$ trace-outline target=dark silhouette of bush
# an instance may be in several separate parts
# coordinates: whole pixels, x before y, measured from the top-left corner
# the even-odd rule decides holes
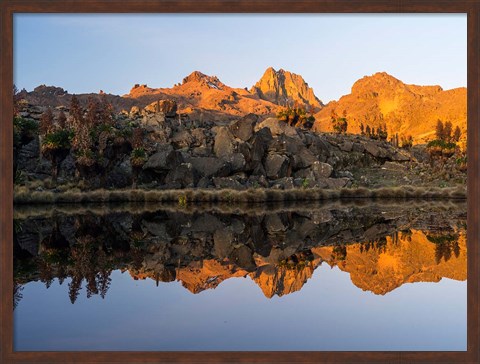
[[[297,102],[293,107],[288,107],[278,112],[276,116],[280,120],[286,122],[289,126],[299,127],[307,129],[310,129],[315,121],[313,114],[313,110],[310,111],[309,115],[304,107],[300,107]]]

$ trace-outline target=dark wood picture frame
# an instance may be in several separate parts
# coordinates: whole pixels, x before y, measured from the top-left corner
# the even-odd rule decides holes
[[[0,233],[1,243],[1,271],[0,288],[2,293],[0,321],[1,325],[1,363],[26,362],[62,363],[71,362],[224,362],[341,362],[463,362],[476,363],[480,362],[479,279],[479,205],[479,129],[480,107],[479,103],[480,49],[480,0],[277,0],[208,0],[204,1],[186,0],[77,0],[0,0],[1,59],[0,80],[0,108],[1,112],[0,147],[0,195],[2,200]],[[12,137],[13,31],[13,13],[152,13],[162,13],[403,13],[467,13],[468,61],[467,104],[468,108],[468,217],[467,238],[468,254],[468,286],[467,352],[409,352],[405,351],[361,352],[62,352],[13,352],[13,302],[12,298],[13,252],[12,246],[13,228],[13,183],[12,168],[13,152]]]

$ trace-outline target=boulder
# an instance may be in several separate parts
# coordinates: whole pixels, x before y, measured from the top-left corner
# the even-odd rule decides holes
[[[395,151],[393,155],[391,156],[391,160],[394,161],[402,162],[405,161],[409,161],[411,160],[410,156],[403,152],[399,151]]]
[[[351,179],[343,177],[345,178],[329,178],[325,179],[325,181],[328,186],[328,188],[333,189],[337,189],[345,187],[351,181],[349,180]]]
[[[75,176],[76,169],[75,164],[75,158],[71,152],[60,164],[59,167],[59,172],[58,176],[65,179],[72,178]]]
[[[273,139],[270,129],[266,128],[262,128],[255,134],[252,140],[252,147],[250,153],[250,159],[255,165],[259,162],[261,162],[265,154],[268,149],[270,143]]]
[[[224,177],[229,175],[231,171],[230,164],[224,160],[214,157],[193,157],[188,159],[188,162],[192,164],[195,169],[200,177],[206,177],[217,176]]]
[[[228,127],[224,126],[222,127],[218,127],[216,133],[214,143],[214,150],[215,154],[218,158],[222,158],[229,159],[233,155],[235,151],[234,136],[230,131]]]
[[[296,170],[310,167],[313,163],[318,162],[317,158],[312,152],[305,148],[304,148],[297,152],[298,153],[293,154],[293,169]]]
[[[248,165],[251,161],[251,149],[252,147],[250,143],[246,142],[242,142],[237,145],[237,151],[243,155],[246,162]]]
[[[284,155],[269,153],[265,161],[265,169],[267,177],[271,179],[277,179],[289,176],[289,166],[290,162],[288,157]]]
[[[255,131],[259,130],[266,127],[266,128],[270,129],[272,135],[275,136],[284,134],[285,135],[293,137],[298,137],[298,133],[296,129],[283,121],[281,121],[276,118],[271,117],[264,120],[255,126]]]
[[[313,136],[307,133],[306,138],[306,144],[308,148],[319,160],[324,161],[330,156],[333,146],[327,141],[317,135]]]
[[[145,170],[151,169],[156,171],[160,171],[171,170],[175,168],[179,165],[184,162],[183,156],[179,151],[175,151],[169,144],[167,147],[151,156],[144,165],[143,168]]]
[[[265,168],[261,162],[258,162],[258,163],[253,170],[251,174],[253,176],[265,176],[266,174]]]
[[[271,182],[270,184],[271,188],[280,189],[291,189],[295,187],[294,181],[293,177],[285,177],[278,179]]]
[[[140,108],[137,106],[132,106],[131,110],[130,108],[129,117],[133,119],[134,119],[140,116],[141,114]]]
[[[229,189],[244,189],[245,187],[236,178],[232,177],[213,177],[213,182],[216,188]]]
[[[241,172],[245,169],[246,163],[245,156],[241,153],[234,153],[229,160],[229,162],[231,169],[231,173]]]
[[[193,146],[198,147],[204,147],[206,146],[207,138],[205,134],[205,129],[201,128],[197,128],[192,130],[191,134],[193,137],[194,138],[194,142]]]
[[[192,154],[193,156],[204,157],[211,156],[212,154],[212,148],[210,147],[203,146],[199,147],[196,147],[192,149]]]
[[[366,152],[367,152],[373,156],[379,158],[385,158],[387,155],[387,151],[383,148],[379,146],[375,142],[371,141],[367,141],[364,145]]]
[[[353,142],[348,140],[345,141],[339,145],[340,150],[345,151],[343,152],[348,152],[352,151],[353,147]]]
[[[176,133],[175,133],[171,139],[171,143],[173,143],[174,144],[176,148],[188,148],[193,144],[194,140],[194,138],[191,133],[187,130],[182,130]]]
[[[162,114],[167,117],[175,117],[177,110],[177,104],[174,100],[170,100],[168,99],[166,100],[159,100],[152,103],[148,105],[144,108],[144,111],[148,113],[158,113]]]
[[[147,129],[148,130],[154,130],[157,128],[161,128],[165,126],[165,115],[163,114],[158,113],[154,114],[148,114],[144,115],[141,122]]]
[[[305,169],[301,169],[295,172],[294,175],[295,178],[299,178],[303,179],[308,178],[314,180],[316,179],[315,175],[312,170],[313,169],[307,168]]]
[[[251,175],[248,179],[246,183],[246,186],[249,188],[257,188],[261,187],[265,188],[269,187],[269,184],[267,180],[263,174],[261,175]]]
[[[247,141],[253,136],[254,126],[258,120],[258,116],[254,114],[249,114],[238,120],[233,122],[230,126],[230,130],[235,137],[243,141]]]
[[[130,186],[132,183],[132,168],[130,158],[126,157],[112,168],[106,175],[106,187],[124,188]]]
[[[17,158],[16,162],[19,170],[30,172],[34,172],[37,168],[40,157],[40,144],[38,138],[35,138],[28,143],[22,146],[17,152]],[[46,172],[49,173],[49,171]]]
[[[213,185],[212,184],[211,181],[209,177],[203,177],[198,180],[196,188],[197,187],[200,188],[208,188]]]
[[[317,180],[321,179],[322,178],[327,178],[331,176],[333,169],[333,168],[330,164],[319,162],[314,162],[311,167],[311,169]]]
[[[352,151],[362,153],[365,151],[365,147],[360,143],[354,142],[352,146]]]
[[[190,188],[194,187],[198,179],[196,171],[191,163],[183,163],[178,166],[170,171],[167,175],[165,179],[165,184],[170,188]]]

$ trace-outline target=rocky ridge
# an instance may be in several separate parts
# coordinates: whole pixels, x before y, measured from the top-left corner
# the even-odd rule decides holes
[[[104,94],[117,112],[124,111],[140,110],[155,101],[169,99],[176,102],[179,114],[188,115],[192,119],[207,119],[219,123],[228,122],[250,113],[256,114],[262,117],[274,116],[288,104],[292,106],[296,103],[308,110],[312,109],[316,112],[314,129],[318,132],[332,132],[331,114],[334,109],[339,116],[346,110],[348,122],[348,133],[360,134],[360,123],[375,129],[386,124],[389,136],[399,133],[399,137],[413,135],[414,144],[420,144],[433,139],[437,120],[451,121],[454,128],[458,125],[462,132],[462,140],[465,144],[467,123],[466,88],[457,88],[450,90],[444,90],[439,86],[426,86],[408,85],[384,72],[364,77],[353,84],[351,93],[329,103],[325,106],[301,76],[282,69],[277,71],[270,67],[252,88],[233,88],[224,84],[216,76],[208,76],[196,70],[171,88],[154,88],[138,84],[133,87],[128,94],[121,96],[102,93],[104,92],[77,95],[80,101],[86,104],[88,97]],[[60,87],[42,85],[29,92],[22,90],[19,95],[28,103],[35,106],[65,107],[69,105],[72,95]]]
[[[142,143],[146,152],[146,158],[142,168],[134,175],[131,160],[132,145],[125,139],[119,144],[114,140],[106,146],[103,157],[87,170],[85,176],[90,188],[119,188],[130,187],[135,177],[139,186],[146,188],[176,189],[197,187],[202,188],[227,188],[240,189],[262,187],[282,189],[316,187],[334,189],[362,184],[362,168],[382,168],[388,162],[390,167],[405,169],[406,164],[416,162],[416,158],[409,152],[395,147],[390,143],[353,135],[318,134],[308,130],[293,127],[275,118],[263,118],[251,113],[221,126],[209,120],[192,120],[178,115],[176,103],[172,100],[158,100],[142,109],[134,109],[130,114],[121,116],[117,123],[118,132],[123,135],[131,125],[141,127],[145,132]],[[51,162],[39,154],[39,137],[35,136],[24,141],[15,153],[14,167],[23,173],[26,180],[41,180],[51,177]],[[76,177],[75,153],[71,150],[59,165],[59,183],[74,182]],[[28,107],[21,112],[22,117],[36,121],[40,120],[42,108]]]

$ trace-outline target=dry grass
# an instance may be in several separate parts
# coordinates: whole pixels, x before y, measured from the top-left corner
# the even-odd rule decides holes
[[[134,190],[128,189],[111,191],[102,189],[90,191],[82,191],[77,188],[58,192],[46,191],[33,191],[23,186],[14,188],[14,204],[88,203],[123,202],[147,202],[176,203],[180,201],[185,204],[196,203],[215,203],[246,204],[272,202],[299,201],[312,201],[340,199],[466,199],[466,187],[461,186],[448,188],[426,187],[387,187],[375,189],[357,188],[346,188],[338,190],[329,190],[316,188],[304,189],[277,190],[273,189],[250,189],[244,190],[222,189],[147,190],[138,189]]]
[[[315,211],[367,206],[398,211],[405,208],[405,201],[398,199],[332,199],[328,200],[306,201],[286,201],[274,203],[240,203],[236,204],[226,203],[205,202],[196,204],[190,204],[181,209],[183,214],[214,213],[218,214],[260,216],[265,214],[290,212],[307,214]],[[35,217],[47,218],[59,215],[79,215],[92,214],[102,216],[114,213],[123,213],[140,214],[148,212],[179,212],[178,201],[173,202],[156,203],[144,202],[71,204],[53,204],[17,205],[14,209],[14,218],[19,220]],[[408,209],[426,209],[440,211],[455,209],[466,209],[466,200],[438,200],[434,201],[417,199],[408,201]]]

